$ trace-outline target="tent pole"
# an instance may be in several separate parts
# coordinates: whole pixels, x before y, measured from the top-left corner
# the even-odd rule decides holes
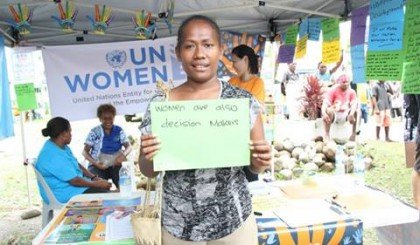
[[[23,162],[26,162],[26,145],[24,131],[24,122],[23,124],[24,117],[23,112],[20,112],[20,122],[21,132],[22,148]],[[27,164],[24,164],[25,170],[26,180],[27,192],[28,202],[28,206],[30,207],[32,206],[30,194],[29,187],[29,179],[28,172],[27,168],[28,168]]]

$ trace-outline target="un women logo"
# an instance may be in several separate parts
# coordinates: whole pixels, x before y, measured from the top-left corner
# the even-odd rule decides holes
[[[115,50],[108,52],[106,55],[106,60],[109,65],[114,68],[118,68],[122,67],[125,63],[127,59],[127,56],[125,51],[119,50]]]

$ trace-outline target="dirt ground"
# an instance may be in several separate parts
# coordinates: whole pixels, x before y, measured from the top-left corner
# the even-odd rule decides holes
[[[28,244],[38,234],[41,229],[41,216],[27,220],[21,220],[20,215],[28,206],[25,168],[23,165],[22,143],[20,129],[19,118],[15,117],[15,136],[0,141],[0,191],[1,195],[0,204],[0,244]],[[40,129],[44,128],[48,119],[43,119],[29,122],[25,122],[24,126],[27,157],[32,158],[36,157],[46,138],[42,137]],[[90,129],[98,124],[98,119],[79,121],[71,123],[73,137],[70,147],[77,158],[81,161],[83,160],[81,154],[85,138]],[[41,203],[35,177],[32,169],[28,167],[29,183],[29,191],[33,207],[40,209]],[[128,135],[131,135],[137,139],[139,135],[138,127],[140,123],[126,123],[123,117],[117,117],[115,123],[123,127]],[[375,139],[375,126],[372,119],[369,123],[362,126],[362,133],[361,140]],[[391,131],[391,137],[395,140],[401,141],[403,134],[402,123],[395,123]],[[288,132],[285,128],[281,128],[278,133]]]

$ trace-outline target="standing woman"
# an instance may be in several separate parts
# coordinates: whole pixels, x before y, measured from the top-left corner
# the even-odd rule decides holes
[[[257,76],[258,72],[258,57],[252,48],[243,44],[236,47],[232,50],[232,58],[233,66],[237,74],[237,76],[231,78],[229,81],[232,85],[243,89],[249,92],[263,105],[265,100],[265,94],[264,81]]]
[[[90,131],[86,139],[83,155],[90,163],[89,170],[104,179],[111,179],[117,188],[119,187],[119,171],[123,161],[125,161],[127,156],[131,151],[131,147],[124,131],[120,126],[114,125],[114,121],[116,113],[115,107],[110,104],[103,104],[98,107],[97,111],[97,115],[102,125],[97,126]]]
[[[252,204],[243,167],[227,167],[215,169],[198,169],[174,171],[167,171],[163,178],[162,205],[162,234],[163,244],[180,245],[186,244],[233,245],[257,245],[257,228],[255,219],[252,213]],[[257,173],[262,171],[269,166],[271,158],[271,146],[265,141],[259,103],[246,91],[234,87],[229,83],[218,80],[217,75],[218,62],[222,55],[221,38],[220,29],[214,21],[204,16],[196,15],[188,18],[182,23],[178,31],[178,42],[176,48],[176,53],[187,75],[187,81],[181,85],[173,89],[168,94],[154,96],[153,101],[216,100],[234,98],[249,98],[251,130],[250,156],[251,164],[247,167],[252,171]],[[153,171],[153,156],[158,152],[160,144],[157,138],[151,133],[151,124],[150,109],[145,114],[140,129],[142,133],[141,142],[140,168],[143,174],[150,177],[159,174]]]
[[[70,122],[66,119],[61,117],[55,117],[48,121],[47,127],[42,130],[42,135],[46,137],[50,137],[45,143],[38,156],[35,167],[44,178],[57,200],[62,203],[68,202],[71,197],[84,193],[90,193],[107,192],[111,186],[111,184],[95,175],[79,164],[68,145],[72,138]],[[48,203],[48,197],[43,189],[39,184],[41,195],[44,201]]]

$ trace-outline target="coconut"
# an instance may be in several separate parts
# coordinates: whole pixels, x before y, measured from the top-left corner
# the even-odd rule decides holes
[[[278,153],[280,158],[281,156],[285,155],[288,156],[290,159],[291,155],[290,152],[286,151],[287,150],[283,150]]]
[[[315,163],[311,162],[310,162],[306,164],[302,167],[306,170],[311,171],[315,171],[315,172],[319,170],[319,168]]]
[[[313,140],[316,142],[323,142],[323,137],[322,136],[318,136]]]
[[[323,165],[325,163],[326,159],[325,155],[321,153],[317,153],[319,154],[316,154],[314,158],[311,160],[319,167]]]
[[[275,160],[274,163],[274,171],[278,171],[277,172],[283,169],[283,165],[280,160]]]
[[[284,149],[290,152],[292,152],[294,147],[294,143],[292,142],[293,141],[287,140],[283,142]]]
[[[318,153],[322,153],[323,147],[324,147],[324,143],[322,141],[318,141],[317,143],[316,141],[316,146],[315,146],[317,154]]]
[[[298,157],[298,160],[304,163],[310,162],[309,161],[309,157],[308,153],[304,152],[301,152]]]
[[[328,172],[332,172],[334,169],[334,164],[331,162],[326,162],[319,168],[323,171]]]
[[[283,168],[290,169],[290,170],[296,167],[297,165],[296,160],[293,158],[289,158],[289,159],[285,161],[283,165],[285,167]]]
[[[374,167],[373,163],[373,159],[369,157],[365,157],[363,160],[365,164],[365,169],[368,170],[369,170]]]
[[[290,170],[288,169],[284,169],[280,171],[279,174],[281,177],[281,179],[286,180],[291,180],[292,178],[292,174],[294,173]]]
[[[280,141],[275,141],[274,144],[274,149],[278,151],[279,152],[283,150],[284,148],[283,143]]]
[[[293,149],[292,154],[291,154],[293,158],[298,159],[300,154],[304,152],[304,150],[302,148],[298,147],[297,147]]]

